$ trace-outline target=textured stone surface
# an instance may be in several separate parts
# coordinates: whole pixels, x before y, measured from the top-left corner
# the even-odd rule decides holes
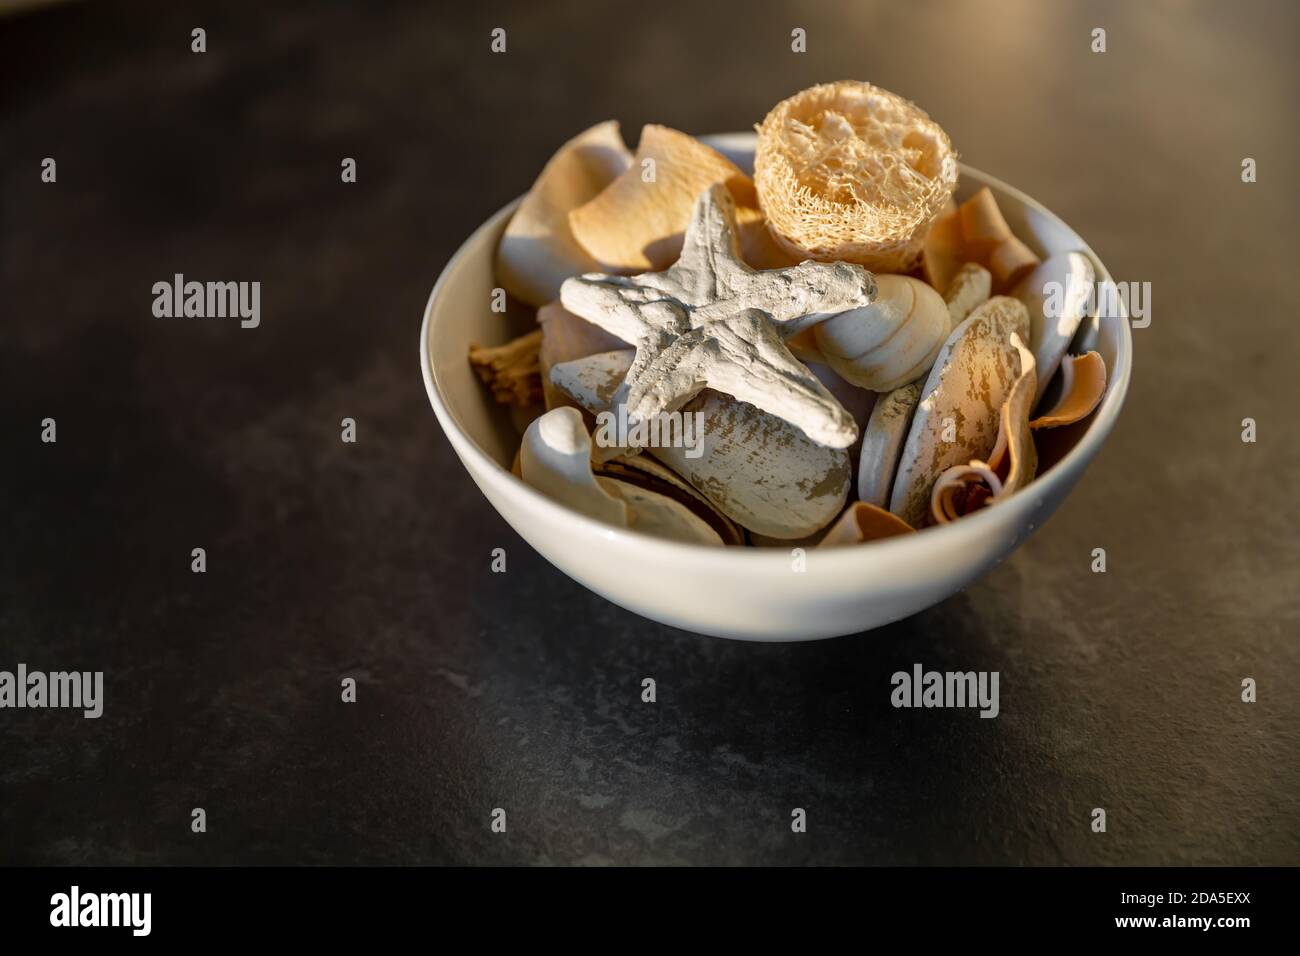
[[[1300,611],[1295,476],[1300,470],[1295,333],[1297,11],[1290,3],[1105,6],[1110,52],[1087,51],[1096,10],[1024,8],[1002,19],[973,4],[720,5],[676,3],[648,6],[618,46],[588,7],[471,8],[454,20],[419,2],[362,13],[331,5],[188,9],[183,2],[101,3],[63,7],[0,25],[0,383],[3,432],[0,663],[107,669],[107,712],[97,723],[59,712],[0,711],[0,860],[22,862],[637,862],[1286,863],[1300,858],[1296,803]],[[607,116],[701,131],[744,128],[793,90],[837,76],[861,76],[916,100],[950,132],[964,159],[1041,199],[1084,234],[1117,277],[1155,283],[1153,325],[1138,332],[1133,390],[1109,444],[1054,519],[984,580],[936,608],[872,634],[810,645],[752,646],[698,638],[626,614],[553,570],[508,529],[461,469],[429,410],[415,360],[419,315],[438,270],[473,227],[527,186],[564,138]],[[197,277],[263,281],[262,326],[152,319],[149,285],[180,270]],[[912,666],[1001,671],[1001,715],[891,709],[889,675]],[[492,57],[488,31],[507,25],[510,53]],[[58,187],[38,184],[39,161],[58,157]],[[790,23],[808,29],[809,53],[789,53]],[[188,53],[189,29],[205,24],[210,53]],[[38,444],[40,418],[58,418],[59,444]],[[358,157],[358,184],[339,184],[340,157]],[[341,676],[358,678],[359,703],[339,704]],[[1259,680],[1259,704],[1238,703],[1241,677]],[[338,442],[342,416],[358,419],[358,445]],[[188,572],[190,548],[208,548],[207,575]],[[1107,548],[1109,573],[1087,573],[1092,548]],[[208,809],[208,834],[189,833],[191,807]],[[1108,834],[1088,832],[1093,806],[1108,808]],[[808,810],[809,833],[790,834],[790,808]],[[509,833],[490,834],[489,812],[508,808]],[[1259,183],[1240,183],[1242,157],[1259,160]],[[488,573],[495,546],[508,549],[508,574]],[[1259,443],[1239,442],[1244,416],[1258,419]],[[639,703],[643,677],[657,679],[658,704]]]

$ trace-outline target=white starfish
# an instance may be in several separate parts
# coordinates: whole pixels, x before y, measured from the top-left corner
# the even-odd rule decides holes
[[[749,267],[740,256],[733,199],[723,185],[715,184],[698,197],[678,261],[666,271],[628,277],[593,273],[568,279],[560,287],[563,307],[636,346],[636,357],[611,404],[626,405],[629,421],[645,420],[679,408],[707,386],[729,394],[797,425],[813,440],[828,447],[849,447],[857,437],[857,427],[852,417],[785,345],[787,338],[833,314],[869,304],[877,294],[873,275],[858,265],[806,261],[790,268],[758,271]]]

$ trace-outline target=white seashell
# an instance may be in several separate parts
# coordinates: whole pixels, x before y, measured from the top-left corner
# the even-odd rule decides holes
[[[630,483],[599,476],[597,481],[608,490],[619,495],[627,502],[630,513],[629,527],[639,532],[678,541],[722,546],[723,541],[715,530],[683,504],[673,499]]]
[[[749,531],[775,538],[787,539],[808,537],[835,519],[848,497],[852,464],[847,450],[824,447],[812,441],[796,426],[726,394],[706,389],[680,409],[681,414],[703,413],[702,442],[698,453],[684,447],[653,447],[645,450],[685,479],[719,511]],[[558,364],[551,369],[551,381],[593,414],[606,411],[633,359],[633,350],[621,350]]]
[[[903,275],[877,275],[877,297],[871,304],[843,312],[820,323],[815,329],[817,345],[835,371],[852,384],[878,392],[886,392],[920,378],[928,371],[951,328],[948,306],[937,292],[925,282]]]
[[[827,389],[853,419],[859,436],[847,449],[851,466],[855,465],[859,460],[863,433],[878,396],[875,392],[855,386],[844,379],[822,359],[818,360],[799,359]]]
[[[524,481],[555,500],[591,518],[673,540],[722,545],[722,539],[706,522],[681,503],[654,491],[608,477],[596,476],[591,467],[591,440],[578,410],[571,407],[559,407],[538,418],[525,433],[520,455],[520,469]]]
[[[950,329],[955,328],[968,317],[971,312],[990,298],[992,286],[992,274],[978,263],[970,262],[963,265],[952,278],[945,298],[950,314]]]
[[[860,501],[881,508],[886,506],[900,457],[921,393],[921,384],[914,382],[879,397],[865,428],[859,462],[858,485],[858,497]]]
[[[1095,276],[1093,265],[1086,255],[1074,251],[1052,256],[1035,267],[1013,290],[1012,295],[1024,303],[1029,312],[1030,324],[1029,344],[1036,361],[1038,382],[1033,404],[1036,406],[1057,370],[1082,321],[1088,314]]]
[[[744,545],[745,533],[741,528],[715,508],[712,503],[675,472],[649,455],[637,452],[605,462],[599,469],[598,476],[613,478],[623,483],[643,487],[679,502],[707,523],[719,536],[725,545]]]
[[[511,219],[499,245],[496,262],[497,279],[510,294],[531,305],[539,307],[558,298],[560,286],[565,278],[597,269],[597,262],[577,243],[569,224],[569,212],[595,197],[630,165],[631,155],[623,143],[617,121],[607,121],[591,127],[567,142],[552,156]]]
[[[628,525],[628,505],[621,497],[611,494],[597,481],[591,466],[592,442],[579,411],[571,407],[559,407],[534,420],[525,433],[520,452],[521,475],[525,482],[553,499],[591,518],[622,526]]]
[[[921,391],[922,397],[910,427],[891,494],[889,509],[915,527],[921,527],[930,516],[931,489],[939,476],[951,466],[968,464],[972,459],[987,460],[997,439],[1001,409],[1021,372],[1020,356],[1010,336],[1015,332],[1023,339],[1028,333],[1029,319],[1026,307],[1016,299],[998,295],[980,307],[947,338]]]

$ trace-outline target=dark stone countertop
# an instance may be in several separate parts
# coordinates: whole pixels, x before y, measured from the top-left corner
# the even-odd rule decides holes
[[[99,721],[62,711],[0,710],[0,861],[22,863],[1292,863],[1300,858],[1300,639],[1296,305],[1297,7],[1288,3],[1064,6],[1023,3],[648,4],[613,19],[598,4],[390,5],[158,3],[77,3],[0,21],[0,370],[3,431],[0,668],[105,670],[107,703]],[[1081,230],[1118,279],[1153,283],[1152,326],[1137,331],[1133,384],[1118,428],[1082,483],[1049,523],[993,573],[942,605],[877,632],[817,644],[761,646],[707,639],[647,622],[592,595],[545,563],[502,522],[464,473],[430,411],[415,359],[420,310],[442,265],[476,224],[525,187],[562,140],[599,119],[618,117],[630,139],[649,120],[696,132],[747,128],[779,99],[816,81],[861,77],[915,99],[947,128],[966,161],[1026,190]],[[154,319],[150,287],[174,274],[262,282],[262,325]],[[1001,715],[892,709],[889,676],[912,666],[1001,672]],[[508,27],[507,55],[488,52],[492,27]],[[341,157],[358,158],[358,183],[339,183]],[[1107,549],[1109,573],[1088,573],[1092,548]],[[358,679],[358,703],[340,703],[340,678]],[[508,551],[508,574],[489,573],[490,550]],[[359,422],[355,446],[338,440],[343,416]],[[38,441],[42,418],[57,419],[57,445]],[[1090,832],[1091,807],[1108,809],[1107,833]],[[57,184],[39,182],[43,157],[58,159]],[[190,573],[190,550],[207,548],[207,574]],[[808,833],[790,833],[791,808],[807,809]],[[1089,52],[1092,27],[1107,28],[1107,53]],[[192,27],[207,29],[208,53],[190,53]],[[489,832],[492,808],[508,809],[508,832]],[[808,53],[789,52],[794,26],[808,30]],[[1239,702],[1242,678],[1258,681],[1258,703]],[[644,676],[657,679],[658,703],[640,703]],[[1239,180],[1245,156],[1258,159],[1258,183]],[[190,832],[192,807],[207,810],[207,833]],[[1258,442],[1240,441],[1242,418],[1257,419]]]

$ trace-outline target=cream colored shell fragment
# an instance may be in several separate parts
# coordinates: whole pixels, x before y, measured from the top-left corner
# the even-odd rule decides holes
[[[978,263],[965,263],[952,278],[947,292],[944,297],[950,313],[951,328],[955,328],[968,317],[972,311],[990,298],[992,286],[992,274]]]
[[[678,541],[721,546],[723,542],[715,530],[683,504],[673,499],[630,483],[599,477],[598,481],[605,487],[616,492],[628,503],[630,514],[629,528],[646,534]]]
[[[924,242],[923,263],[927,280],[942,294],[947,294],[951,282],[962,263],[973,262],[989,268],[996,291],[1003,292],[1009,289],[1040,262],[1038,256],[1011,232],[989,187],[983,187],[959,206],[951,205],[944,209],[932,226]]]
[[[1088,314],[1093,295],[1095,271],[1087,255],[1073,251],[1052,256],[1039,264],[1020,281],[1011,294],[1026,305],[1031,321],[1030,345],[1034,352],[1038,370],[1038,384],[1034,405],[1040,400],[1083,320]]]
[[[865,429],[859,460],[858,497],[861,502],[884,508],[887,504],[901,454],[921,392],[921,384],[914,382],[883,395],[877,400]]]
[[[721,545],[723,541],[708,524],[679,502],[662,494],[624,482],[594,475],[591,464],[592,444],[579,411],[571,406],[551,410],[534,421],[525,434],[520,453],[520,471],[524,481],[555,500],[591,518],[674,540]]]
[[[620,496],[608,493],[598,482],[591,466],[592,442],[579,411],[571,406],[551,410],[534,421],[526,431],[520,451],[520,467],[523,480],[552,499],[594,519],[621,526],[628,525],[629,514],[627,502]]]
[[[625,347],[631,343],[626,343],[597,326],[565,310],[559,301],[548,303],[539,310],[537,316],[541,337],[538,356],[542,389],[547,410],[572,402],[550,382],[550,368],[558,363]]]
[[[1027,339],[1030,320],[1023,303],[1002,295],[989,300],[953,331],[943,346],[927,380],[902,453],[890,500],[890,510],[917,528],[929,518],[931,490],[935,481],[946,469],[978,459],[985,461],[995,446],[999,425],[1000,411],[1020,373],[1020,357],[1011,339],[1012,332]]]
[[[648,454],[634,453],[604,462],[597,471],[600,476],[613,478],[621,482],[639,486],[674,499],[702,518],[719,535],[723,544],[740,546],[745,543],[745,532],[734,522],[715,508],[707,499],[677,473]]]
[[[631,155],[622,141],[617,121],[608,121],[595,125],[567,142],[552,156],[514,214],[498,247],[496,265],[497,279],[510,294],[531,305],[539,307],[558,298],[560,284],[567,277],[596,269],[599,265],[578,245],[569,227],[568,214],[597,195],[630,165]]]
[[[856,262],[882,272],[909,272],[917,263],[926,233],[957,185],[959,165],[948,136],[939,125],[909,100],[865,82],[842,81],[811,87],[774,106],[758,129],[755,163],[755,181],[761,205],[775,238],[795,256]]]
[[[936,522],[947,523],[975,510],[998,502],[1021,488],[1034,478],[1037,467],[1037,456],[1029,421],[1036,384],[1035,359],[1018,334],[1012,332],[1011,341],[1019,356],[1021,372],[1001,409],[997,441],[987,461],[973,460],[967,465],[958,465],[948,469],[936,480],[931,497],[931,513]],[[980,495],[973,503],[971,497],[973,493]]]
[[[1096,408],[1105,392],[1107,373],[1105,364],[1099,353],[1090,351],[1082,355],[1066,355],[1060,365],[1061,393],[1054,406],[1029,423],[1032,429],[1060,427],[1082,420]]]
[[[877,297],[871,304],[834,315],[814,328],[817,345],[831,367],[846,380],[857,386],[879,392],[887,392],[924,376],[951,330],[949,310],[942,298],[927,284],[911,277],[899,275],[877,275]]]
[[[683,447],[652,447],[646,451],[681,475],[720,512],[754,533],[785,540],[809,537],[835,519],[847,499],[851,476],[848,451],[816,445],[794,426],[751,405],[712,390],[704,390],[679,410],[683,414],[701,413],[703,441],[697,452]],[[556,365],[551,370],[551,380],[591,413],[606,412],[633,358],[632,350],[621,350]]]
[[[580,245],[605,271],[630,273],[663,268],[677,257],[692,209],[700,192],[716,182],[725,186],[736,202],[745,258],[758,268],[790,264],[786,261],[771,261],[781,256],[766,233],[752,181],[728,159],[685,133],[660,125],[646,125],[631,165],[603,191],[569,214],[569,226]]]

